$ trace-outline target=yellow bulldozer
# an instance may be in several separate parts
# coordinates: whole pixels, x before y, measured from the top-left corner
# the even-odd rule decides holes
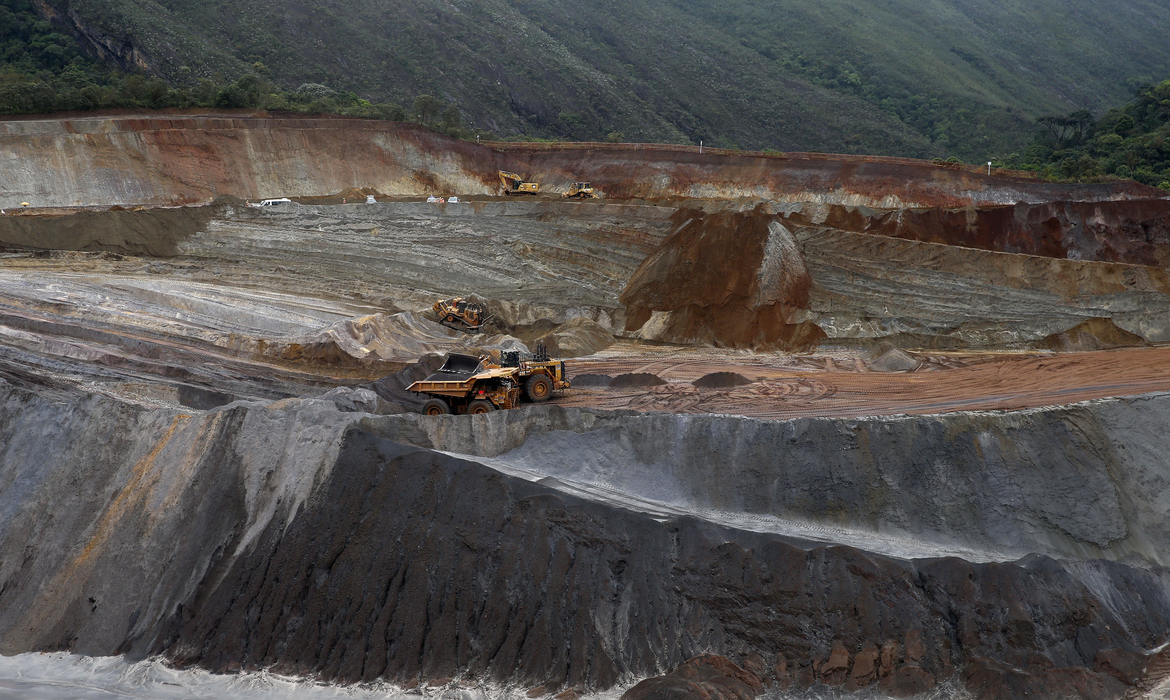
[[[594,190],[589,182],[574,182],[562,196],[568,198],[573,198],[588,199],[597,197]]]
[[[527,182],[518,174],[500,170],[499,177],[504,189],[504,194],[509,196],[514,195],[532,194],[533,195],[538,194],[539,190],[539,184],[534,182]]]
[[[449,300],[438,300],[433,306],[433,310],[442,325],[468,333],[478,333],[482,330],[483,324],[492,318],[483,304],[469,302],[462,297],[456,297]]]

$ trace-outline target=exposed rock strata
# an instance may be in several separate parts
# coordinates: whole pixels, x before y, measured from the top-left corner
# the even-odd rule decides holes
[[[389,195],[425,196],[434,192],[464,195],[499,194],[498,169],[517,171],[542,184],[542,190],[555,193],[577,180],[590,180],[606,197],[655,199],[664,197],[753,198],[889,208],[1066,201],[1096,201],[1160,196],[1160,191],[1133,183],[1063,185],[956,169],[920,161],[812,154],[801,157],[770,157],[722,152],[701,155],[691,148],[634,144],[494,144],[490,147],[445,137],[413,125],[360,119],[258,116],[225,114],[14,120],[0,122],[0,152],[20,161],[0,190],[0,209],[31,201],[36,206],[175,204],[208,201],[223,193],[248,198],[323,195],[353,188],[374,190]],[[131,61],[151,60],[129,46],[108,47]]]
[[[1110,318],[1119,327],[1155,343],[1170,340],[1170,278],[1165,268],[1113,263],[1070,260],[977,250],[823,228],[797,227],[792,230],[812,281],[808,316],[832,338],[903,338],[904,347],[1027,347],[1090,318]]]
[[[737,346],[797,347],[817,340],[820,328],[838,343],[885,339],[904,347],[1028,347],[1091,318],[1110,318],[1119,328],[1156,343],[1170,339],[1170,281],[1165,268],[992,252],[809,226],[787,226],[770,208],[701,210],[626,204],[544,202],[398,203],[340,206],[296,206],[284,211],[252,210],[223,201],[210,207],[86,213],[59,217],[33,216],[0,217],[0,245],[106,252],[109,259],[39,251],[5,268],[28,271],[29,280],[0,279],[0,293],[48,317],[77,299],[71,294],[45,306],[46,290],[28,291],[30,280],[90,288],[116,277],[109,293],[117,297],[127,285],[159,289],[158,305],[176,305],[167,322],[178,336],[198,336],[203,330],[178,328],[189,309],[168,299],[191,282],[210,284],[254,315],[256,303],[244,289],[285,293],[280,314],[297,298],[296,317],[317,316],[326,306],[339,312],[330,322],[429,309],[435,298],[476,291],[489,301],[501,331],[533,342],[543,334],[573,354],[596,350],[608,342],[604,332],[623,334],[629,325],[642,337]],[[226,342],[237,352],[279,358],[306,352],[301,336],[320,329],[314,320],[299,334],[248,329]],[[402,338],[386,337],[386,343],[423,352],[453,345],[451,334],[406,323]],[[335,342],[308,353],[358,367],[377,352],[346,352]],[[235,326],[228,318],[207,318],[217,304],[200,302],[199,313],[214,328]],[[87,320],[113,305],[89,305],[75,316]],[[716,262],[738,270],[725,279]],[[568,321],[590,326],[556,331]],[[394,362],[414,359],[390,352]],[[687,261],[703,269],[690,275]],[[628,318],[624,298],[638,318]],[[122,261],[118,255],[151,255]]]
[[[901,210],[879,214],[866,223],[864,230],[869,233],[989,250],[1080,260],[1092,260],[1160,266],[1170,263],[1170,199],[1153,199],[1142,201],[1107,202],[1064,202],[970,209]]]

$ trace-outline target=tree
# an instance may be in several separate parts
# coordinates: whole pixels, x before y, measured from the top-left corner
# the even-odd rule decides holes
[[[230,108],[247,108],[256,107],[259,101],[260,93],[260,86],[259,79],[254,75],[245,75],[236,82],[221,89],[215,106]]]
[[[441,103],[434,96],[426,94],[421,94],[415,98],[412,107],[415,114],[423,123],[429,124],[434,122],[441,108]]]
[[[1091,132],[1095,122],[1089,110],[1078,110],[1066,116],[1052,115],[1038,118],[1036,122],[1042,129],[1042,133],[1058,150],[1081,144]]]
[[[375,118],[399,122],[407,120],[405,111],[400,105],[390,103],[378,104],[374,106],[372,114]]]
[[[461,116],[457,107],[450,106],[442,112],[442,124],[444,131],[450,131],[459,128],[461,124]]]

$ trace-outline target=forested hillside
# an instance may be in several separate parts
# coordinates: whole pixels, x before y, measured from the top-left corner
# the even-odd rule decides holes
[[[1088,179],[1107,176],[1136,180],[1144,184],[1170,190],[1170,79],[1157,85],[1141,89],[1133,101],[1121,108],[1111,109],[1097,121],[1089,111],[1080,111],[1061,117],[1044,117],[1039,120],[1041,129],[1036,139],[1022,156],[1010,156],[1002,165],[1037,170],[1047,177],[1070,179]]]
[[[50,24],[24,39],[40,66],[20,65],[9,42],[4,86],[49,84],[36,70],[62,71],[77,50],[124,71],[141,71],[185,92],[166,95],[155,85],[156,102],[226,102],[225,89],[246,75],[245,98],[270,107],[304,108],[318,99],[332,99],[345,108],[395,114],[394,104],[411,111],[419,94],[435,96],[421,106],[462,125],[506,137],[685,142],[756,149],[836,151],[982,160],[1023,152],[1040,116],[1086,110],[1098,115],[1130,98],[1134,87],[1170,76],[1169,5],[1149,0],[1036,0],[1027,4],[994,0],[824,0],[606,0],[585,4],[532,0],[368,0],[362,3],[315,0],[0,0],[10,10],[27,9]]]

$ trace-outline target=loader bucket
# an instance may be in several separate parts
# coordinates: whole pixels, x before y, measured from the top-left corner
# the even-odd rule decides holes
[[[451,353],[444,364],[432,375],[425,381],[463,381],[475,374],[480,364],[480,358],[475,356]]]

